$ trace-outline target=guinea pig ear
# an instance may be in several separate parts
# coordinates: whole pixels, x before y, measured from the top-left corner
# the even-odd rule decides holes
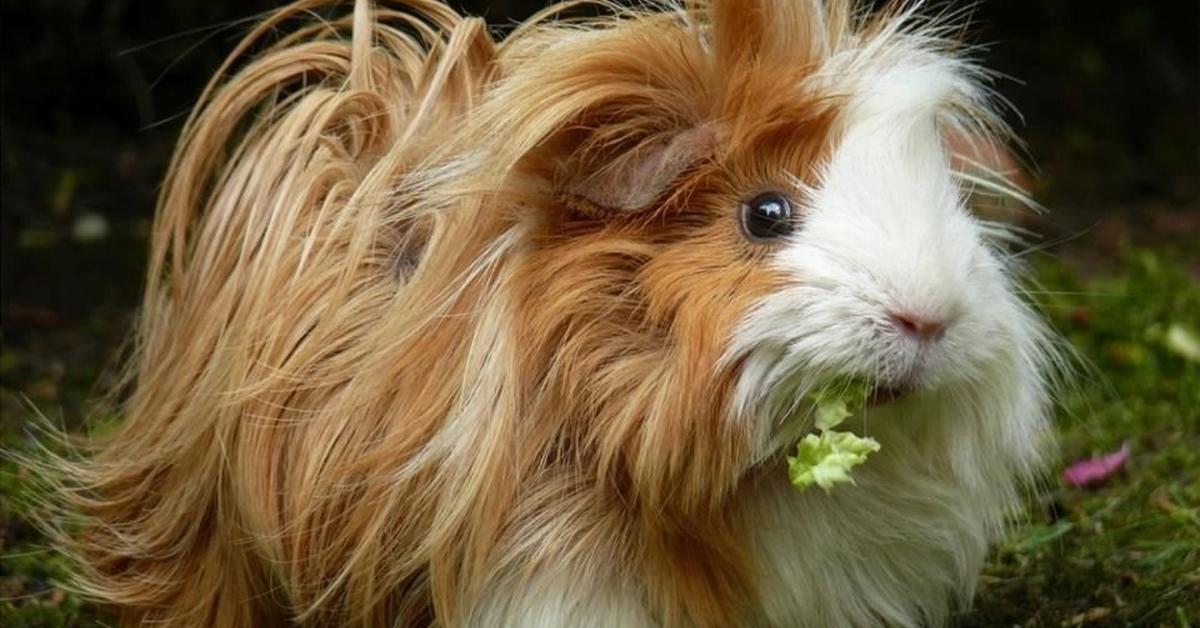
[[[599,210],[606,213],[631,213],[647,209],[688,169],[713,155],[722,139],[721,127],[715,123],[708,123],[670,135],[654,137],[618,153],[571,160],[557,187],[566,202],[571,206],[589,213]]]
[[[819,0],[714,0],[709,7],[712,36],[716,57],[724,75],[733,76],[745,65],[765,62],[785,64],[789,67],[803,66],[813,63],[829,53],[825,46],[830,33],[846,32],[850,27],[852,3],[843,1],[823,2]]]

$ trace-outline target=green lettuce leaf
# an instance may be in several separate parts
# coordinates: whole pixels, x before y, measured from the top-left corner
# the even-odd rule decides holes
[[[831,429],[865,406],[872,387],[869,382],[857,378],[831,383],[810,396],[815,408],[815,423],[817,428],[823,430]]]
[[[869,454],[879,450],[881,445],[872,438],[858,436],[852,433],[826,430],[818,434],[809,434],[798,443],[796,456],[787,458],[790,480],[795,487],[802,490],[814,484],[827,491],[836,484],[841,483],[855,484],[849,470],[864,462]]]
[[[880,449],[880,444],[872,438],[858,436],[849,432],[842,432],[832,429],[866,405],[871,388],[870,383],[857,378],[833,383],[812,394],[810,398],[815,407],[814,418],[819,434],[809,434],[798,443],[796,455],[787,457],[790,482],[799,490],[803,490],[815,484],[826,491],[838,483],[855,483],[849,474],[852,468],[865,462],[868,455]]]

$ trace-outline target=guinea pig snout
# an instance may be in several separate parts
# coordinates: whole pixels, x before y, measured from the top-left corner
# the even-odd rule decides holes
[[[950,318],[942,315],[922,313],[906,309],[899,309],[889,312],[888,319],[892,326],[904,336],[923,343],[932,343],[941,340],[944,336],[951,322]]]
[[[959,335],[956,330],[962,323],[962,312],[953,299],[931,299],[914,303],[910,300],[902,305],[894,302],[884,306],[875,317],[878,341],[877,350],[878,377],[883,383],[906,389],[924,388],[942,380],[949,362],[955,362],[962,349],[961,344],[955,340]]]
[[[923,344],[932,344],[941,341],[951,332],[963,315],[968,292],[958,279],[948,273],[937,273],[937,280],[923,286],[913,285],[912,281],[883,281],[880,290],[883,296],[874,301],[875,317],[893,336]],[[934,276],[933,271],[923,268],[923,272],[913,274],[923,276]]]

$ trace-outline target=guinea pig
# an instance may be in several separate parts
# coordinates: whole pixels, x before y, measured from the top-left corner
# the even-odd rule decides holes
[[[1048,453],[1054,338],[1023,298],[1005,227],[982,218],[971,205],[983,192],[1023,197],[1003,175],[971,155],[1001,154],[1011,139],[984,71],[965,56],[954,25],[904,5],[869,14],[848,0],[704,0],[580,13],[574,3],[549,8],[500,37],[433,0],[356,4],[347,15],[323,13],[332,0],[301,0],[264,19],[231,54],[187,122],[163,187],[119,428],[77,457],[62,460],[65,550],[75,558],[78,588],[130,625],[203,626],[729,627],[939,626],[969,604],[989,547],[1036,481]],[[844,423],[882,446],[853,475],[856,484],[799,492],[788,483],[785,456],[815,425],[807,391],[846,375],[870,381],[873,401]]]

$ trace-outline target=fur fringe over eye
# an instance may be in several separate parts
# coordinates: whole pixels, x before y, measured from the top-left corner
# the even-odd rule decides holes
[[[269,16],[244,39],[204,92],[181,137],[158,204],[147,285],[122,395],[122,425],[50,470],[61,491],[56,534],[76,563],[77,588],[115,611],[126,626],[572,626],[911,625],[942,622],[996,529],[1018,481],[1000,478],[984,522],[962,523],[961,549],[938,560],[954,576],[930,582],[921,571],[857,576],[816,559],[802,575],[760,572],[752,532],[766,517],[745,501],[765,490],[753,423],[732,401],[741,360],[726,358],[730,333],[781,279],[763,268],[763,252],[713,209],[742,202],[729,191],[764,178],[768,159],[787,161],[801,178],[817,170],[838,136],[855,80],[908,58],[940,58],[962,82],[948,87],[939,123],[990,143],[1005,135],[977,69],[959,57],[952,28],[917,18],[912,6],[867,16],[846,0],[701,0],[636,8],[553,6],[498,38],[484,23],[431,0],[391,2],[301,0]],[[782,612],[766,598],[764,581],[776,579],[817,594],[845,586],[836,604]],[[874,578],[920,581],[920,602],[895,601]],[[802,496],[806,508],[868,513],[857,506]],[[837,76],[820,72],[837,59]]]

